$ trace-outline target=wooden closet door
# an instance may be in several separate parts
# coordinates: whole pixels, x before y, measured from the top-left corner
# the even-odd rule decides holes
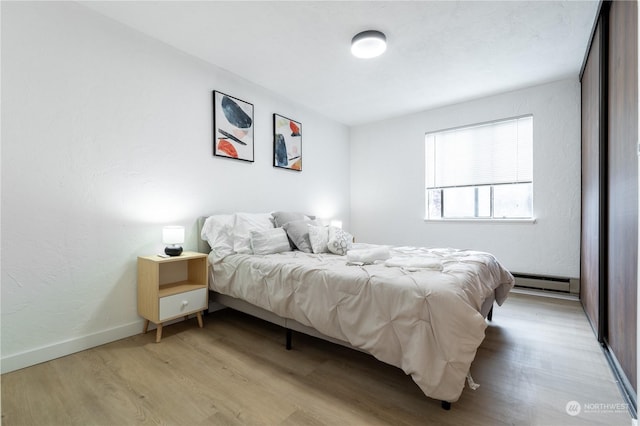
[[[615,1],[611,5],[609,20],[608,67],[608,191],[609,195],[608,220],[607,329],[605,338],[612,352],[633,389],[637,391],[636,352],[636,334],[638,218],[638,123],[637,2]]]
[[[581,79],[581,92],[582,104],[581,108],[582,144],[582,196],[581,247],[581,275],[580,298],[591,324],[600,341],[603,335],[603,329],[600,320],[600,287],[604,280],[601,274],[604,270],[601,254],[603,249],[603,232],[606,225],[603,220],[604,216],[604,168],[602,162],[604,156],[604,136],[602,132],[602,115],[605,111],[603,101],[603,54],[602,50],[603,36],[603,18],[601,17],[598,21]]]

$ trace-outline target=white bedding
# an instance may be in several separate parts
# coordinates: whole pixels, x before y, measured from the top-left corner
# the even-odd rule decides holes
[[[494,295],[498,304],[502,304],[514,282],[513,277],[488,253],[447,249],[428,249],[408,247],[397,247],[390,250],[390,260],[401,266],[386,266],[384,262],[360,266],[348,265],[347,257],[329,254],[311,254],[298,251],[258,256],[242,254],[230,255],[217,262],[210,255],[213,271],[212,290],[246,301],[283,317],[293,319],[326,335],[344,341],[371,354],[380,360],[398,367],[409,374],[428,397],[453,402],[458,400],[477,349],[483,340],[486,323],[480,311],[484,301]]]

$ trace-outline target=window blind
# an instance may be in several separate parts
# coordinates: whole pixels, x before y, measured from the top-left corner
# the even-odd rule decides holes
[[[533,182],[533,116],[523,117],[427,134],[425,139],[426,155],[426,188],[441,188],[497,184]]]

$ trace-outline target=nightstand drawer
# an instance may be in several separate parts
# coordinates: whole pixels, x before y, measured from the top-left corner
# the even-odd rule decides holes
[[[207,288],[203,288],[182,293],[164,297],[159,299],[159,320],[163,321],[171,318],[189,314],[206,308],[206,304]]]

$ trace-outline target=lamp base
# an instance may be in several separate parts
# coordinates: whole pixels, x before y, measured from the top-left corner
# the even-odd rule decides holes
[[[183,252],[183,248],[180,246],[167,246],[165,249],[165,254],[167,254],[169,256],[179,256]]]

